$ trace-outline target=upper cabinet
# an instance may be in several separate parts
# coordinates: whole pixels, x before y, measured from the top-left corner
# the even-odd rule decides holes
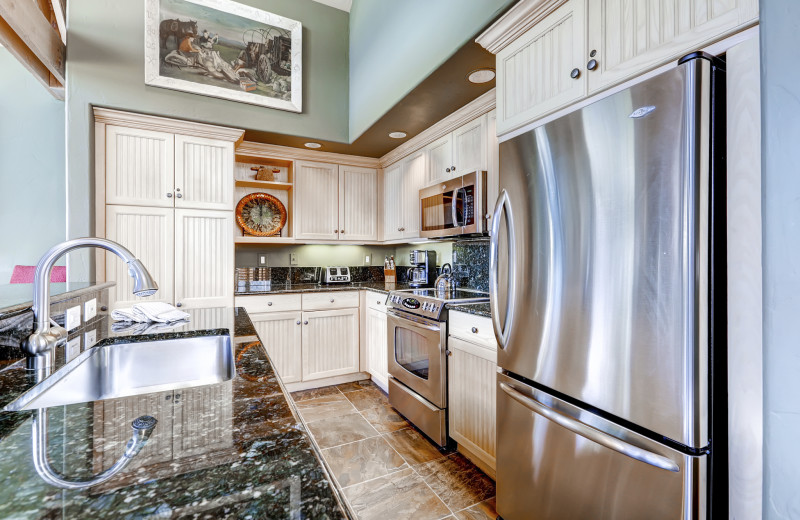
[[[427,173],[427,154],[425,149],[412,153],[402,160],[386,168],[384,172],[384,227],[383,240],[396,240],[410,238],[418,238],[420,229],[419,202],[419,190],[424,186]]]
[[[427,170],[425,178],[425,185],[428,185],[451,178],[451,168],[453,165],[453,144],[452,133],[449,133],[428,145],[425,149],[428,156],[428,161]]]
[[[758,0],[662,0],[658,2],[636,2],[629,0],[545,0],[520,2],[477,39],[478,43],[497,55],[497,133],[503,135],[577,101],[677,59],[758,22]]]
[[[402,238],[402,225],[403,213],[402,215],[403,199],[402,195],[403,187],[403,161],[400,161],[384,169],[383,218],[384,231],[383,234],[383,240],[393,240]]]
[[[449,133],[425,147],[428,158],[427,169],[425,177],[424,186],[447,180],[474,171],[487,169],[487,116],[485,114]]]
[[[233,198],[234,178],[233,174],[234,154],[233,143],[192,136],[175,135],[175,207],[181,208],[231,210],[234,203]]]
[[[377,172],[373,169],[303,161],[297,161],[295,167],[295,235],[298,239],[317,240],[348,240],[368,241],[377,240]]]

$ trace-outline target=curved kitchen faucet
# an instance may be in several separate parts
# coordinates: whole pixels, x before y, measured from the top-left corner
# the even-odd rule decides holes
[[[84,489],[107,481],[123,470],[129,463],[144,447],[158,422],[153,416],[140,416],[132,422],[133,435],[128,442],[124,453],[111,467],[88,480],[76,481],[66,479],[53,470],[47,458],[47,409],[38,409],[35,413],[32,424],[32,442],[34,467],[38,475],[49,484],[64,489]]]
[[[34,279],[33,310],[36,322],[34,331],[22,344],[22,349],[29,357],[29,366],[38,369],[50,367],[49,351],[67,338],[67,330],[50,321],[50,289],[49,285],[52,268],[57,260],[66,253],[81,248],[94,247],[104,249],[117,255],[127,263],[129,273],[134,279],[133,293],[138,296],[150,296],[158,290],[158,286],[142,263],[127,249],[118,243],[105,239],[87,237],[67,241],[53,247],[42,256],[37,265]]]

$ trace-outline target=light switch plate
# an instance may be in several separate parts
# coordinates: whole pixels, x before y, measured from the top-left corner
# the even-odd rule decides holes
[[[81,340],[80,334],[73,339],[68,341],[66,347],[66,361],[68,362],[73,359],[80,354]]]
[[[97,341],[97,334],[96,329],[92,329],[92,330],[84,334],[84,343],[87,349],[93,346]]]
[[[69,308],[66,312],[65,328],[69,331],[74,329],[80,326],[81,322],[81,309],[80,305]]]
[[[298,263],[297,254],[295,253],[290,253],[290,265],[297,265]]]
[[[96,316],[97,312],[97,302],[96,297],[84,303],[84,321],[88,321]]]
[[[365,255],[365,258],[364,265],[367,266],[371,265],[371,255]]]
[[[258,265],[261,267],[266,267],[268,264],[268,258],[267,254],[259,254],[258,257]]]

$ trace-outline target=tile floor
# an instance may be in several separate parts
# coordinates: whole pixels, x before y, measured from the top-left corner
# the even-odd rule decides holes
[[[439,450],[389,405],[387,396],[369,380],[292,393],[299,410],[320,447],[324,457],[360,520],[400,520],[404,519],[427,520],[495,520],[497,516],[494,506],[495,483],[468,460],[456,452]]]

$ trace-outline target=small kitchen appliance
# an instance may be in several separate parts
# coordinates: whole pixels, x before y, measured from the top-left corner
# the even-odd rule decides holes
[[[419,191],[421,226],[420,236],[424,238],[437,238],[488,234],[487,221],[487,193],[486,172],[479,170],[451,179],[436,183]]]
[[[431,286],[436,278],[436,251],[430,250],[414,250],[410,252],[410,262],[412,267],[409,271],[408,280],[409,286],[416,288]]]
[[[351,282],[351,275],[348,267],[342,267],[331,266],[323,268],[321,283],[326,284],[349,283]]]

